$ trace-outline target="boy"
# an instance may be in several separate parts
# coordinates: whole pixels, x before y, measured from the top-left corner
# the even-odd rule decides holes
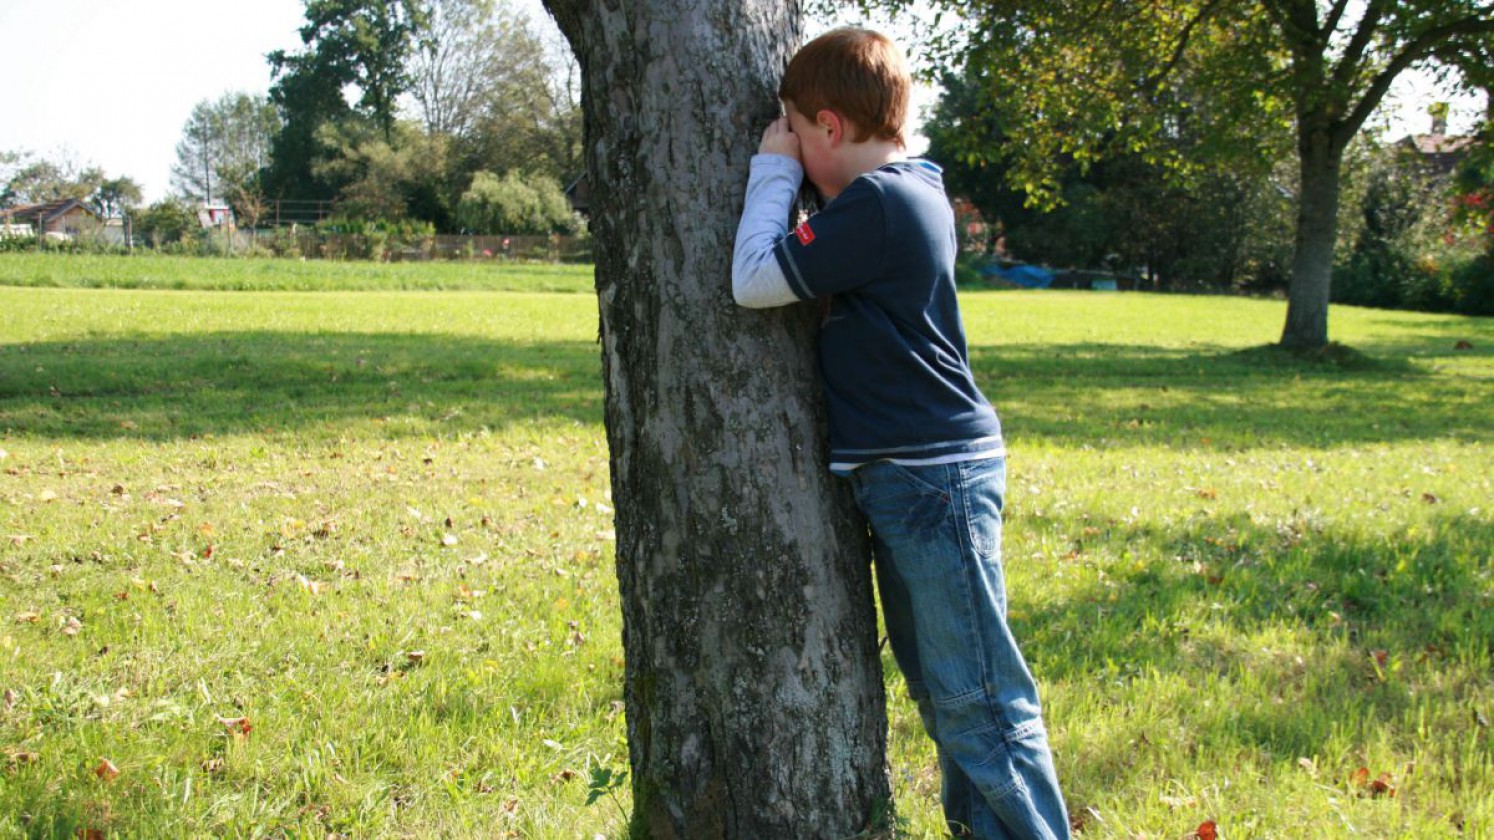
[[[898,49],[881,34],[851,27],[829,32],[802,48],[792,59],[779,89],[786,115],[768,126],[754,158],[733,260],[733,294],[738,304],[759,309],[819,298],[826,310],[818,348],[830,419],[831,471],[847,477],[872,530],[878,584],[892,650],[937,749],[943,778],[942,803],[950,829],[956,836],[984,838],[1068,838],[1070,829],[1051,758],[1035,685],[1007,624],[1000,554],[1001,514],[1005,489],[1005,452],[998,418],[973,381],[954,287],[955,226],[937,166],[905,158],[902,132],[911,82]],[[828,202],[823,210],[786,235],[786,222],[804,175]]]

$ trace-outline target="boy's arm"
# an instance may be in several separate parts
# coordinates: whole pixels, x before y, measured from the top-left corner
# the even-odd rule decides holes
[[[802,168],[798,162],[782,155],[760,154],[753,157],[746,199],[734,249],[732,272],[732,295],[739,305],[751,308],[764,308],[786,305],[800,300],[791,289],[773,253],[778,242],[787,232],[787,222],[802,176]]]
[[[758,154],[752,158],[746,197],[734,247],[732,274],[733,297],[739,305],[751,308],[769,308],[797,302],[801,299],[792,291],[773,253],[778,242],[787,232],[787,224],[804,172],[797,158],[798,140],[789,130],[787,119],[779,119],[765,130]]]

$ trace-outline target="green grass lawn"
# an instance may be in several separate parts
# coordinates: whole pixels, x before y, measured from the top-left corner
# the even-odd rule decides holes
[[[626,768],[620,646],[594,298],[532,291],[550,281],[505,266],[473,268],[475,292],[346,291],[426,285],[420,274],[363,276],[392,266],[182,260],[170,270],[208,288],[334,288],[314,294],[0,287],[0,837],[377,837],[621,837],[627,791],[586,804],[591,771]],[[977,376],[1002,413],[1012,454],[1006,547],[1012,620],[1043,688],[1059,769],[1084,837],[1175,839],[1214,819],[1225,838],[1494,836],[1494,570],[1493,321],[1336,307],[1333,337],[1359,351],[1339,364],[1285,360],[1259,348],[1280,333],[1280,302],[1122,294],[968,293],[963,300]],[[933,754],[889,664],[894,779],[905,836],[939,837]],[[64,269],[3,256],[0,278]],[[480,268],[513,275],[486,286]]]
[[[0,285],[40,287],[249,291],[326,291],[464,290],[558,292],[592,292],[592,266],[503,261],[345,262],[327,260],[210,258],[159,255],[145,251],[132,255],[106,254],[48,254],[22,253],[0,254]]]

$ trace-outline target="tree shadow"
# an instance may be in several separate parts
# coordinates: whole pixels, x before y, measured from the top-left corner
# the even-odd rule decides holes
[[[1488,440],[1494,414],[1478,380],[1459,376],[1436,376],[1415,361],[1356,354],[1346,363],[1300,361],[1261,347],[1244,351],[1223,347],[1162,348],[1098,343],[1043,345],[1024,344],[971,347],[971,362],[978,381],[996,406],[1010,441],[1039,440],[1063,446],[1164,446],[1188,449],[1250,448],[1282,444],[1324,446],[1435,438]]]
[[[1477,700],[1494,645],[1486,547],[1494,544],[1494,520],[1452,511],[1422,526],[1421,534],[1377,535],[1330,527],[1301,514],[1279,522],[1260,522],[1243,513],[1176,527],[1069,522],[1031,525],[1014,518],[1015,530],[1070,527],[1071,552],[1058,571],[1088,581],[1030,610],[1016,602],[1011,620],[1040,680],[1081,692],[1145,698],[1156,707],[1135,711],[1137,718],[1155,717],[1187,728],[1185,733],[1127,732],[1108,744],[1085,743],[1087,774],[1121,780],[1144,758],[1137,751],[1207,747],[1220,755],[1237,755],[1241,749],[1279,758],[1319,755],[1335,738],[1359,741],[1371,728],[1402,725],[1417,707],[1465,719],[1468,704]],[[1009,565],[1020,566],[1024,539],[1008,531]],[[1207,709],[1191,694],[1218,697],[1221,685],[1227,699]]]
[[[136,339],[75,340],[0,346],[0,430],[72,439],[131,438],[165,440],[196,436],[322,427],[333,435],[344,423],[402,418],[423,421],[403,425],[412,430],[436,423],[455,432],[502,427],[519,421],[556,417],[589,423],[601,421],[600,357],[596,345],[580,341],[517,342],[429,334],[256,332],[177,335]],[[396,424],[385,422],[390,434],[400,434]]]

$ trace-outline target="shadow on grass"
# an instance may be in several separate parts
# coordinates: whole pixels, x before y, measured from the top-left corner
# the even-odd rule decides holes
[[[529,343],[427,334],[271,332],[267,331],[0,345],[0,430],[67,438],[135,437],[149,439],[321,427],[333,434],[341,423],[382,418],[425,421],[459,432],[547,417],[599,423],[602,403],[599,349],[587,341],[556,341]],[[1356,444],[1436,437],[1488,440],[1494,417],[1484,381],[1468,376],[1434,375],[1419,363],[1354,353],[1328,362],[1295,360],[1267,349],[1178,349],[1098,344],[977,346],[971,352],[977,378],[999,409],[1012,442],[1098,447],[1247,448],[1262,446]]]
[[[1450,512],[1423,526],[1420,534],[1362,535],[1341,531],[1301,516],[1262,525],[1243,513],[1179,527],[1140,527],[1118,523],[1022,523],[1018,529],[1073,527],[1071,555],[1062,564],[1086,582],[1053,601],[1013,613],[1012,621],[1041,681],[1068,684],[1072,692],[1110,694],[1141,707],[1136,714],[1181,720],[1185,734],[1131,733],[1093,758],[1107,769],[1086,768],[1091,778],[1121,779],[1139,759],[1136,749],[1177,750],[1173,736],[1222,756],[1246,750],[1281,759],[1319,755],[1334,740],[1358,745],[1388,726],[1399,740],[1414,739],[1417,713],[1439,738],[1477,737],[1478,726],[1468,706],[1487,696],[1486,677],[1494,651],[1494,616],[1487,547],[1494,544],[1494,521],[1476,514]],[[1023,540],[1009,534],[1010,564],[1019,566]],[[1168,696],[1169,681],[1181,696]]]
[[[1008,438],[1016,443],[1043,441],[1070,446],[1165,446],[1173,448],[1246,448],[1281,444],[1323,446],[1434,438],[1488,439],[1494,423],[1494,405],[1486,398],[1486,383],[1473,377],[1440,376],[1410,360],[1346,351],[1317,361],[1295,358],[1272,348],[1171,348],[1091,343],[1079,344],[982,346],[972,348],[971,359],[977,380],[1000,412]]]
[[[60,438],[135,438],[162,440],[195,436],[324,427],[332,434],[347,422],[415,418],[412,429],[432,423],[450,432],[503,427],[516,421],[558,417],[589,423],[601,421],[600,360],[597,345],[579,341],[525,343],[422,334],[233,332],[127,340],[85,340],[0,346],[0,430]]]

